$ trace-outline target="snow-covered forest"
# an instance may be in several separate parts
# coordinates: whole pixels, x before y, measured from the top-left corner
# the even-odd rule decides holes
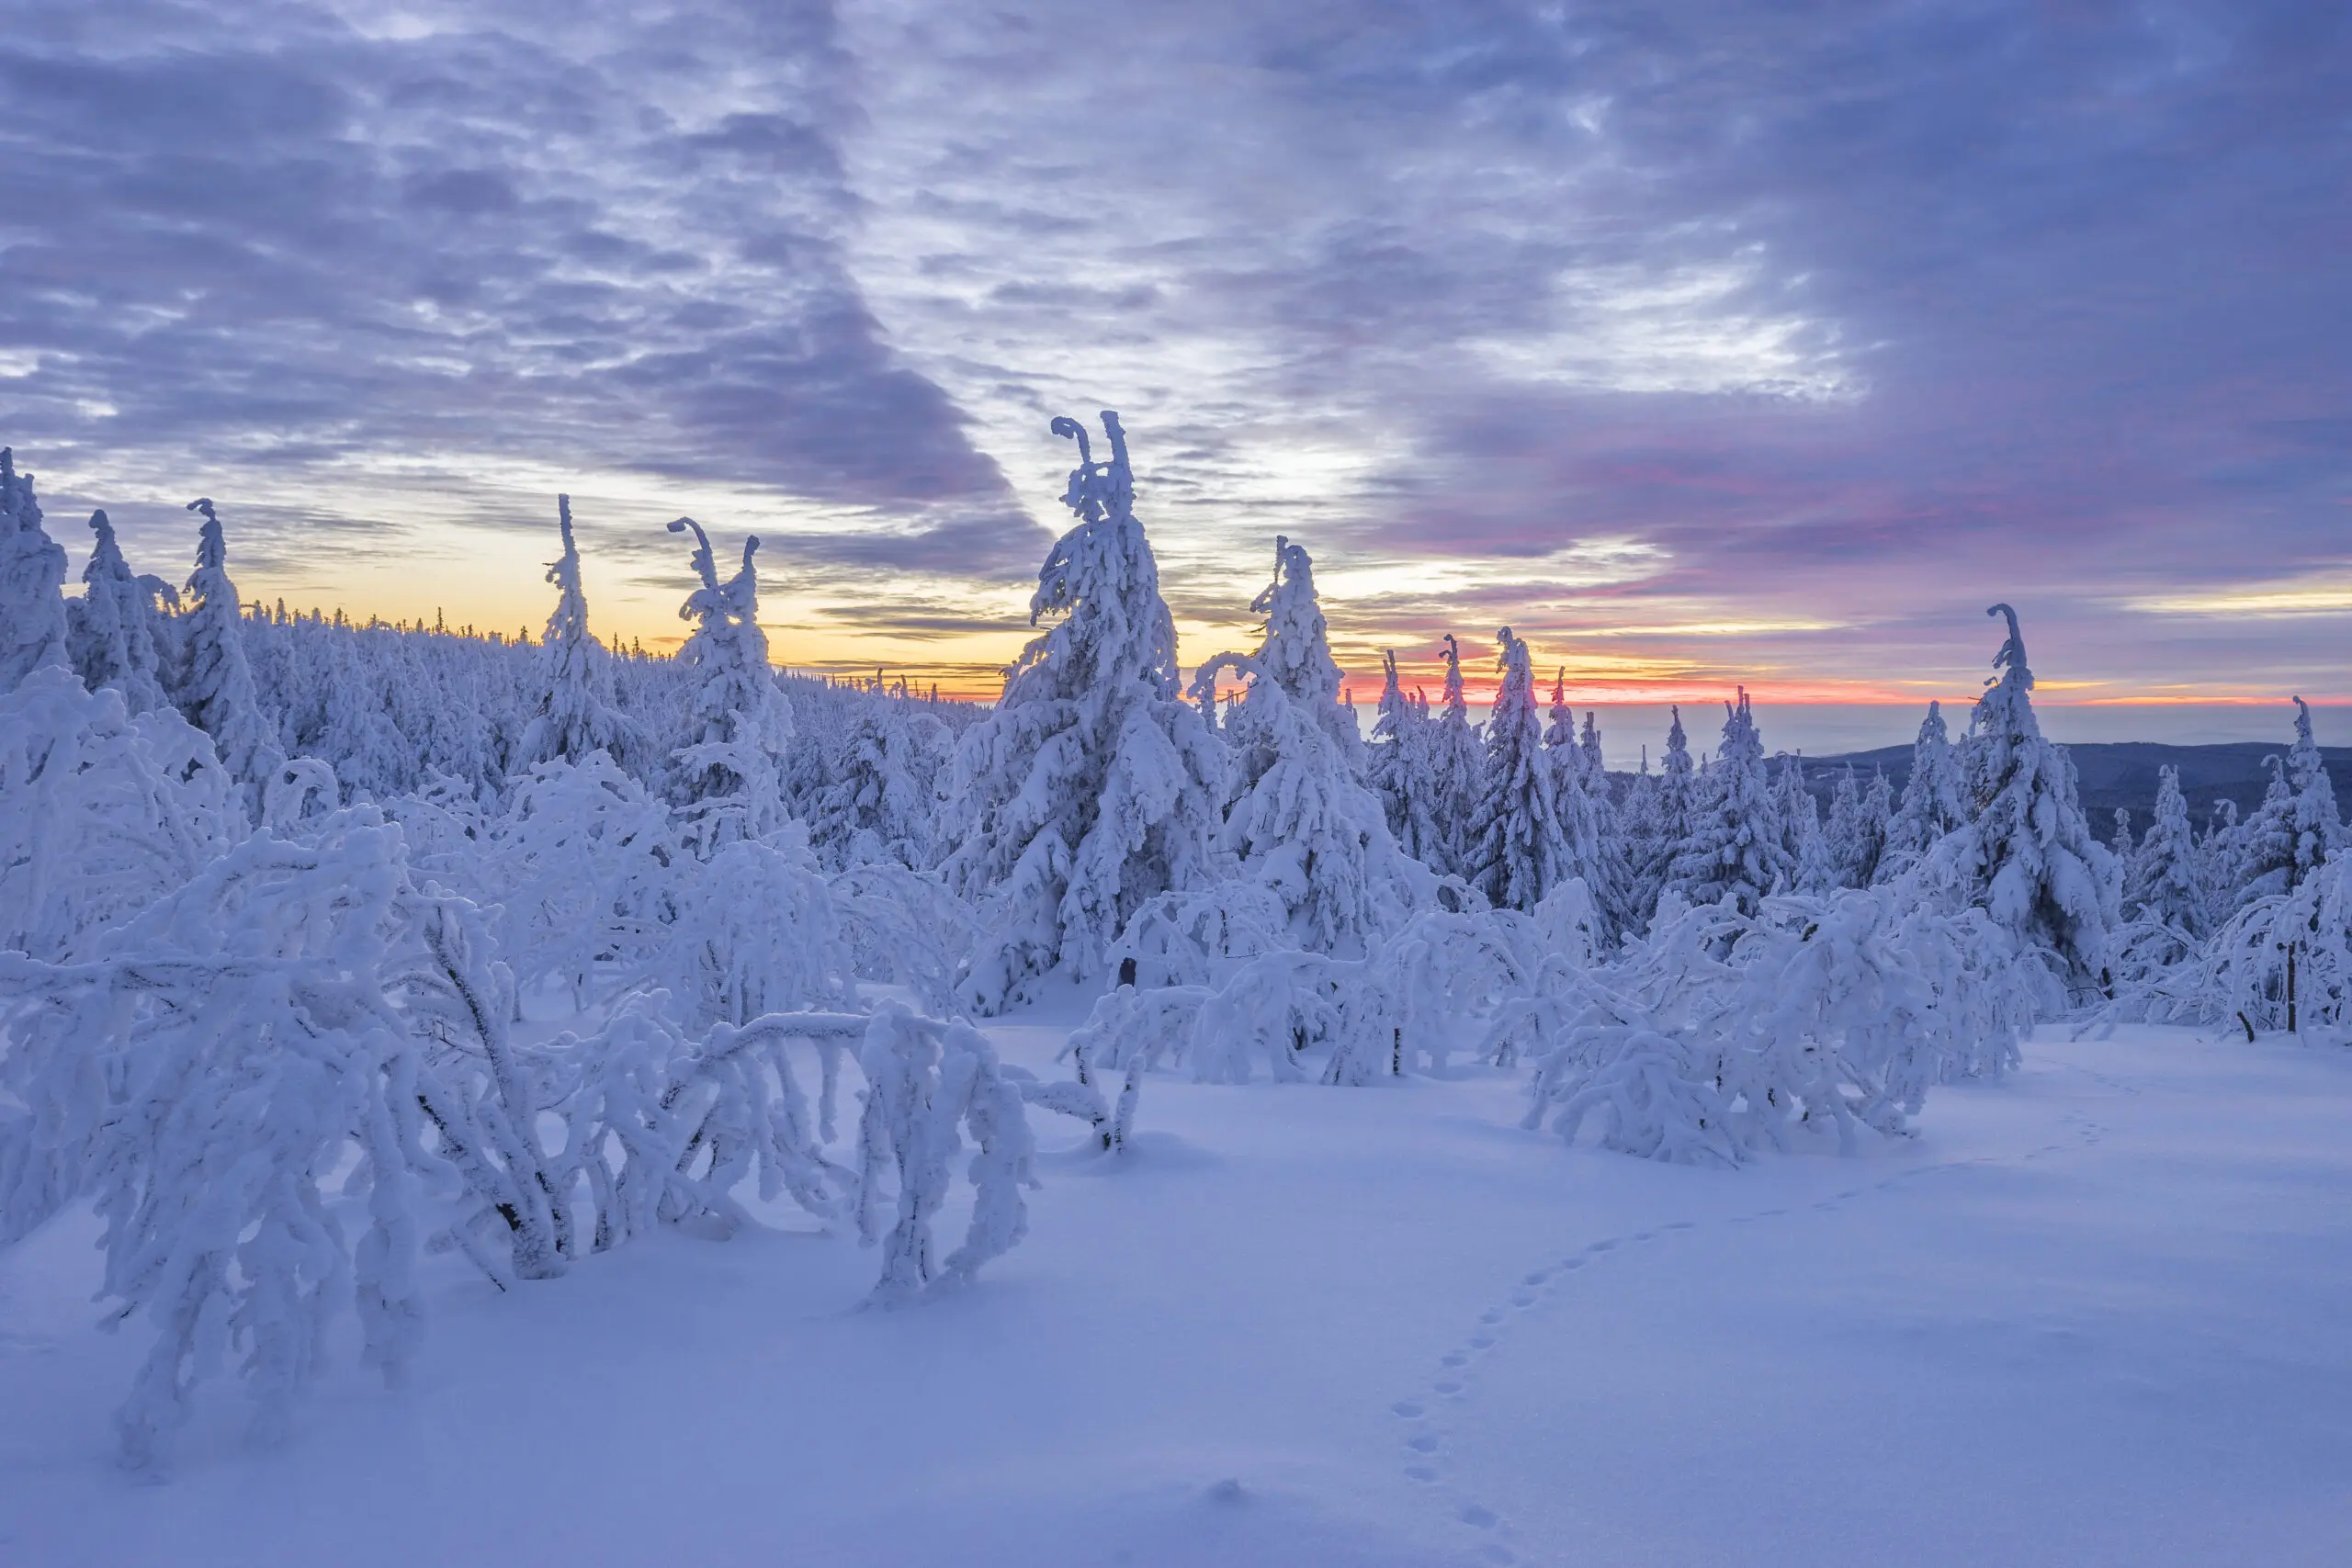
[[[240,1377],[262,1433],[282,1432],[345,1343],[395,1382],[428,1355],[422,1269],[446,1255],[509,1292],[542,1291],[582,1259],[665,1229],[722,1238],[785,1214],[871,1247],[870,1302],[908,1304],[970,1283],[1027,1235],[1041,1137],[1076,1137],[1116,1170],[1163,1080],[1370,1088],[1476,1069],[1511,1077],[1524,1129],[1653,1159],[1722,1165],[1905,1138],[1939,1086],[2003,1077],[2038,1024],[2093,1032],[2148,1022],[2338,1039],[2352,1030],[2352,848],[2301,699],[2256,811],[2201,810],[2169,775],[2145,832],[2104,835],[2079,806],[2073,766],[2037,722],[2026,625],[2008,604],[1989,611],[1990,678],[1970,714],[1926,713],[1904,786],[1849,772],[1824,808],[1746,693],[1675,720],[1652,770],[1608,772],[1596,718],[1510,628],[1497,629],[1492,710],[1474,721],[1455,640],[1438,692],[1388,680],[1364,721],[1344,700],[1306,541],[1275,538],[1255,647],[1179,652],[1117,416],[1068,421],[1071,525],[1039,569],[1031,641],[987,707],[907,688],[780,675],[759,624],[758,544],[668,524],[696,577],[674,656],[611,649],[595,637],[565,498],[551,507],[548,619],[537,641],[292,614],[240,601],[232,501],[190,502],[193,570],[128,560],[99,511],[78,578],[28,475],[0,451],[0,1247],[85,1203],[102,1221],[104,1309],[148,1347],[114,1425],[127,1463],[159,1470],[208,1378]],[[1001,1058],[985,1022],[1075,995],[1086,1009],[1048,1077]]]

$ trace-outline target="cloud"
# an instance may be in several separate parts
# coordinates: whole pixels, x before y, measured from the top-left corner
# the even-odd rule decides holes
[[[6,6],[0,50],[0,338],[10,350],[9,440],[96,484],[142,453],[176,461],[187,485],[214,486],[221,470],[296,469],[421,451],[458,468],[469,453],[758,486],[810,502],[920,514],[950,504],[974,518],[1009,515],[1001,476],[967,439],[960,412],[886,343],[842,261],[842,233],[857,213],[834,144],[854,111],[830,10],[813,4],[657,7],[492,6],[368,16],[326,4],[204,8],[103,0],[85,7]]]
[[[2033,619],[2038,666],[2099,690],[2252,691],[2341,667],[2325,612],[2283,614],[2274,590],[2338,571],[2352,502],[2352,327],[2338,258],[2352,252],[2352,13],[2293,0],[2114,7],[1603,0],[1565,7],[1473,0],[1183,6],[1047,0],[972,10],[900,0],[660,5],[260,0],[255,6],[0,4],[0,435],[128,517],[242,475],[256,520],[339,512],[437,536],[545,513],[539,485],[628,498],[613,547],[665,592],[679,568],[645,530],[681,510],[764,536],[779,592],[837,605],[844,581],[910,639],[989,636],[966,603],[1020,582],[1044,549],[1070,454],[1046,420],[1115,406],[1133,433],[1140,502],[1189,636],[1239,641],[1274,532],[1309,545],[1350,656],[1510,622],[1616,680],[1633,662],[1802,682],[1974,682],[1988,653],[1982,605],[2011,598]]]

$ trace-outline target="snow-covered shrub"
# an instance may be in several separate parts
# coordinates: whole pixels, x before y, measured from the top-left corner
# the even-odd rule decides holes
[[[503,815],[485,821],[456,887],[494,909],[500,952],[526,992],[541,984],[560,985],[581,1010],[638,976],[672,934],[666,927],[686,857],[665,807],[599,749],[574,761],[540,762],[520,784]]]
[[[795,823],[770,840],[745,839],[728,844],[677,882],[672,897],[675,911],[653,964],[657,982],[670,991],[682,1018],[696,1030],[719,1021],[741,1025],[766,1012],[847,1006],[855,997],[851,957],[842,942],[827,885]]]
[[[1195,709],[1181,699],[1172,618],[1159,591],[1156,561],[1133,510],[1133,479],[1117,415],[1103,412],[1113,457],[1094,462],[1082,426],[1060,417],[1052,429],[1078,440],[1080,459],[1063,498],[1080,520],[1048,554],[1031,602],[1032,619],[1061,617],[1024,649],[994,710],[966,733],[957,753],[953,795],[961,802],[957,847],[944,863],[949,887],[987,910],[983,940],[969,966],[962,994],[975,1012],[995,1012],[1029,995],[1039,978],[1060,964],[1080,980],[1101,974],[1115,938],[1142,903],[1161,893],[1189,889],[1213,879],[1210,841],[1218,826],[1225,757]]]
[[[2135,1008],[2120,1016],[2143,1016],[2157,1021],[2195,1021],[2243,1028],[2249,1037],[2259,1032],[2290,1031],[2308,1035],[2352,1038],[2352,852],[2339,851],[2287,892],[2258,897],[2240,909],[2192,958],[2155,976],[2140,996],[2123,998]]]
[[[1034,1147],[1019,1086],[1005,1075],[988,1040],[968,1024],[922,1018],[896,1002],[885,1002],[873,1015],[858,1059],[867,1084],[860,1126],[855,1213],[862,1241],[884,1246],[881,1276],[869,1300],[880,1305],[896,1305],[945,1284],[967,1282],[981,1266],[1015,1246],[1027,1232],[1023,1187],[1030,1182]],[[944,1258],[934,1261],[932,1222],[953,1184],[952,1162],[962,1150],[966,1133],[978,1148],[967,1170],[974,1191],[972,1217],[962,1243]]]
[[[853,973],[857,977],[906,987],[924,1008],[943,1013],[953,1010],[956,981],[979,931],[975,911],[934,879],[884,861],[853,866],[831,878],[829,885],[831,902]]]
[[[54,961],[87,954],[97,936],[186,883],[246,829],[234,783],[218,764],[207,738],[167,709],[130,717],[119,690],[87,691],[68,667],[55,661],[38,668],[0,701],[0,947]]]
[[[1214,883],[1191,891],[1164,893],[1140,906],[1111,950],[1111,964],[1120,984],[1146,988],[1210,984],[1232,973],[1240,962],[1286,946],[1291,913],[1276,892],[1261,882],[1237,879]]]
[[[1664,917],[1647,942],[1614,971],[1584,979],[1581,1003],[1538,1059],[1526,1123],[1573,1140],[1588,1120],[1598,1122],[1602,1145],[1654,1158],[1732,1164],[1762,1151],[1832,1134],[1840,1150],[1851,1150],[1859,1127],[1900,1135],[1939,1078],[1999,1073],[2015,1059],[2017,1036],[2047,1001],[2048,978],[1981,909],[1944,913],[1888,888],[1842,891],[1827,898],[1769,897],[1749,916],[1731,899]]]
[[[1128,1055],[1124,1079],[1115,1100],[1107,1100],[1096,1078],[1090,1044],[1078,1043],[1075,1037],[1064,1053],[1073,1058],[1074,1077],[1068,1080],[1046,1082],[1023,1068],[1006,1063],[1000,1070],[1014,1084],[1024,1101],[1088,1122],[1101,1150],[1115,1155],[1124,1152],[1132,1131],[1142,1080],[1149,1064],[1146,1053],[1137,1052]]]

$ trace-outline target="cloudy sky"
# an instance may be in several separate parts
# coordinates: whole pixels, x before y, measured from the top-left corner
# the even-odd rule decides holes
[[[1589,698],[1709,698],[1742,678],[1771,703],[1903,702],[1973,692],[1997,640],[1984,606],[2018,604],[2049,701],[2352,699],[2352,17],[2342,4],[1506,5],[726,3],[0,0],[0,439],[40,476],[53,531],[78,552],[87,507],[107,506],[144,570],[178,570],[194,544],[180,502],[216,498],[247,596],[512,627],[544,619],[555,491],[574,494],[597,623],[621,640],[674,638],[686,561],[665,521],[691,512],[723,539],[757,530],[775,651],[795,666],[908,668],[982,694],[1015,649],[1070,455],[1047,419],[1119,409],[1189,661],[1240,642],[1278,531],[1307,544],[1350,670],[1393,645],[1422,670],[1444,629],[1481,650],[1510,623]]]

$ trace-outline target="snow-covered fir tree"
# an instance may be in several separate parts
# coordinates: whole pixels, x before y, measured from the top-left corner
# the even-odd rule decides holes
[[[1669,864],[1665,884],[1691,906],[1713,905],[1728,897],[1740,912],[1753,914],[1765,896],[1793,882],[1797,865],[1786,848],[1781,813],[1747,693],[1741,687],[1736,702],[1727,703],[1722,747],[1707,771],[1700,775],[1690,830]]]
[[[128,711],[135,716],[160,708],[169,702],[164,686],[173,645],[170,625],[160,610],[159,598],[176,604],[176,592],[156,578],[134,575],[122,554],[106,511],[96,510],[89,520],[96,542],[83,574],[84,594],[68,604],[68,645],[75,669],[91,691],[109,686],[122,693]]]
[[[1477,734],[1469,721],[1458,639],[1450,632],[1442,638],[1445,672],[1442,705],[1430,724],[1428,777],[1439,837],[1439,860],[1430,862],[1438,872],[1468,877],[1473,873],[1471,829],[1485,775],[1484,756]]]
[[[2236,830],[2239,902],[2291,891],[2316,870],[2346,839],[2324,758],[2315,742],[2309,705],[2297,696],[2296,741],[2283,759],[2271,759],[2273,780],[2257,809]]]
[[[1432,868],[1442,863],[1442,802],[1438,797],[1431,755],[1435,733],[1422,696],[1402,689],[1394,650],[1384,650],[1385,682],[1369,750],[1368,775],[1384,803],[1391,832],[1407,853]]]
[[[1910,768],[1896,807],[1886,829],[1886,853],[1882,874],[1895,873],[1913,863],[1947,834],[1965,824],[1969,811],[1958,760],[1939,701],[1933,701],[1917,734]]]
[[[568,494],[558,495],[561,555],[548,569],[545,579],[559,589],[558,602],[548,621],[540,649],[546,687],[521,743],[519,760],[525,767],[553,759],[578,761],[598,749],[622,759],[635,739],[634,726],[611,705],[605,651],[590,632]]]
[[[1159,589],[1156,561],[1135,511],[1127,444],[1115,413],[1103,412],[1110,458],[1093,460],[1084,427],[1065,417],[1053,421],[1054,433],[1077,439],[1080,458],[1063,498],[1080,520],[1046,558],[1031,604],[1032,620],[1059,618],[1023,649],[993,711],[967,733],[956,754],[954,794],[960,804],[958,844],[944,864],[953,889],[992,903],[988,942],[972,958],[963,993],[975,1011],[993,1012],[1033,993],[1039,979],[1061,965],[1081,980],[1101,973],[1110,946],[1134,910],[1154,896],[1208,881],[1227,767],[1222,749],[1195,708],[1181,699],[1173,621]]]
[[[1783,756],[1776,790],[1776,802],[1781,818],[1783,847],[1788,851],[1792,868],[1788,890],[1822,896],[1840,885],[1837,867],[1823,825],[1817,803],[1805,785],[1801,756],[1792,753]]]
[[[1871,785],[1865,790],[1850,762],[1833,784],[1832,799],[1823,830],[1835,886],[1865,887],[1874,880],[1878,865],[1885,849],[1891,792],[1883,773],[1874,772]]]
[[[677,794],[697,825],[695,838],[706,852],[734,840],[763,837],[779,829],[787,818],[783,791],[783,767],[795,731],[791,705],[775,681],[764,634],[757,621],[756,535],[746,536],[739,573],[723,584],[717,578],[713,551],[704,529],[690,517],[670,523],[671,533],[692,531],[696,546],[692,558],[700,584],[681,605],[680,617],[696,624],[676,660],[692,682],[686,743],[676,749]]]
[[[273,726],[262,710],[244,645],[243,611],[236,589],[226,570],[225,534],[211,500],[203,497],[187,505],[202,517],[195,570],[185,586],[187,606],[180,635],[182,662],[174,694],[184,717],[210,737],[223,766],[246,787],[250,806],[258,810],[263,784],[284,759]]]
[[[1624,868],[1613,915],[1618,930],[1637,933],[1645,928],[1656,905],[1665,869],[1670,858],[1659,778],[1650,771],[1645,748],[1638,770],[1627,784],[1623,804],[1617,811],[1615,838]]]
[[[61,589],[68,568],[64,550],[46,535],[31,474],[17,474],[11,449],[0,447],[0,695],[12,691],[34,670],[47,664],[67,662],[65,606]]]
[[[2177,767],[2166,765],[2159,769],[2159,786],[2151,826],[2131,857],[2123,907],[2138,918],[2155,920],[2195,940],[2207,932],[2210,911],[2199,850],[2193,832]]]
[[[936,862],[940,774],[951,743],[944,724],[907,696],[882,691],[878,683],[869,701],[859,704],[825,769],[827,781],[809,802],[808,817],[811,840],[830,863],[841,866],[889,863],[927,872]]]
[[[1308,705],[1293,697],[1253,659],[1227,653],[1208,661],[1196,675],[1193,691],[1202,698],[1227,671],[1248,677],[1246,692],[1222,730],[1235,753],[1220,843],[1243,879],[1271,891],[1284,911],[1283,933],[1291,945],[1313,953],[1361,957],[1433,895],[1434,877],[1396,846],[1378,797],[1358,782],[1340,746],[1315,719]]]
[[[1557,810],[1563,796],[1582,802],[1581,785],[1575,772],[1563,773],[1544,749],[1528,647],[1506,626],[1498,631],[1499,683],[1494,706],[1485,728],[1484,777],[1467,830],[1466,877],[1495,907],[1531,910],[1558,886],[1582,873],[1584,866]]]
[[[1570,863],[1612,931],[1624,926],[1631,867],[1615,818],[1605,768],[1600,761],[1598,726],[1589,709],[1579,739],[1572,712],[1566,701],[1564,666],[1556,669],[1542,744],[1555,800],[1555,812],[1566,843]]]
[[[2015,610],[1998,604],[1987,612],[2005,618],[2008,634],[1993,663],[1999,672],[1976,705],[1961,763],[1972,809],[1970,823],[1940,851],[1967,901],[1985,908],[1995,919],[2030,947],[2049,953],[2064,980],[2078,989],[2109,983],[2109,930],[2120,920],[2120,872],[2106,847],[2097,841],[2079,805],[2075,768],[2064,750],[2043,738],[2030,698],[2034,682]]]
[[[1251,611],[1264,617],[1262,640],[1255,660],[1329,736],[1352,768],[1360,744],[1353,710],[1341,701],[1342,675],[1330,651],[1326,620],[1314,583],[1311,558],[1302,547],[1279,535],[1275,541],[1275,569],[1272,582],[1253,600]]]

